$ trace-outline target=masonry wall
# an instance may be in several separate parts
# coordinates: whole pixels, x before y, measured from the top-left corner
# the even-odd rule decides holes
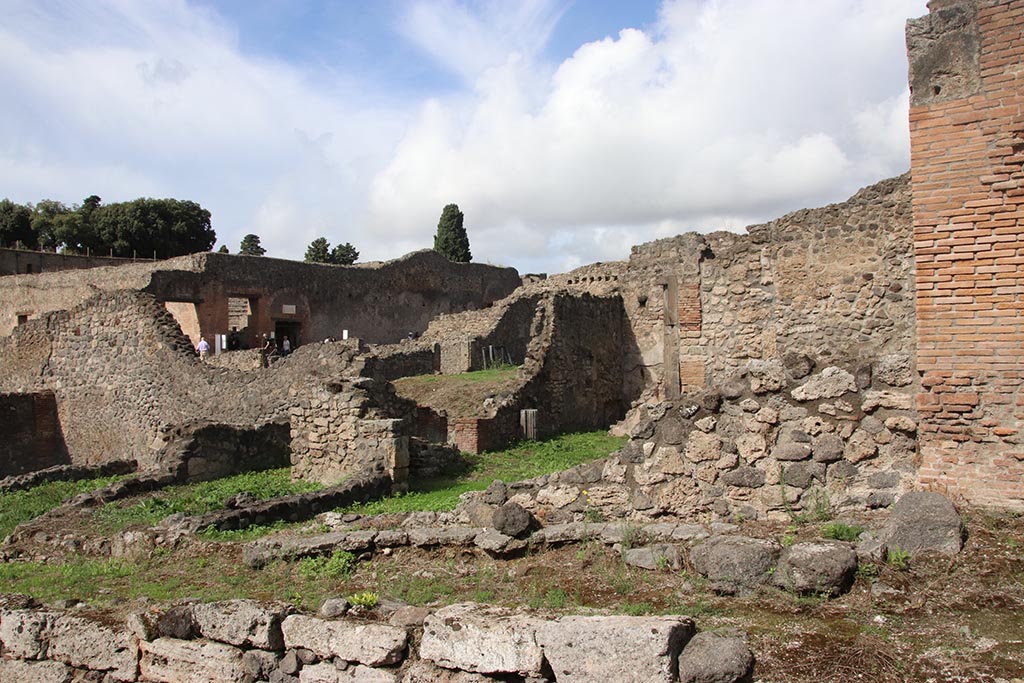
[[[907,40],[910,58],[912,94],[910,115],[915,253],[917,272],[917,365],[923,381],[916,405],[921,417],[920,485],[959,495],[974,503],[1024,508],[1024,454],[1020,431],[1024,410],[1024,271],[1024,73],[1019,66],[1024,62],[1024,1],[982,0],[975,2],[931,2],[929,15],[907,23]]]
[[[0,394],[0,478],[29,472],[57,465],[68,464],[67,454],[58,420],[56,400],[52,392],[41,392],[30,394]]]
[[[288,420],[288,409],[302,392],[322,379],[351,369],[355,355],[352,343],[316,344],[303,347],[265,370],[249,371],[216,367],[200,362],[173,318],[153,296],[134,292],[101,294],[68,311],[56,312],[21,326],[9,337],[0,338],[0,393],[32,394],[52,391],[69,460],[78,466],[117,460],[136,460],[144,470],[157,464],[164,442],[161,435],[175,426],[195,422],[210,422],[252,429],[268,423]]]
[[[227,334],[238,320],[229,316],[229,299],[246,300],[251,308],[247,327],[241,334],[242,343],[256,348],[261,334],[274,332],[279,323],[298,325],[299,344],[343,337],[343,330],[370,343],[394,342],[426,329],[429,321],[441,314],[480,308],[511,293],[520,283],[516,270],[480,264],[456,264],[427,249],[387,263],[345,267],[305,263],[272,258],[204,253],[156,262],[74,271],[0,277],[0,334],[8,334],[18,323],[18,315],[32,319],[51,311],[67,309],[100,292],[124,289],[146,291],[189,319],[180,321],[195,345],[199,335]]]
[[[908,176],[900,176],[863,189],[845,202],[795,212],[768,223],[749,227],[746,235],[722,232],[705,235],[690,233],[634,247],[623,279],[622,296],[636,345],[626,348],[627,384],[664,397],[718,386],[751,360],[769,360],[804,354],[822,363],[867,364],[882,354],[908,350],[914,346],[913,299],[914,268],[911,235],[911,212]]]
[[[20,249],[0,248],[0,276],[9,275],[92,268],[104,266],[121,265],[135,263],[136,259],[129,259],[113,257],[87,256],[28,250]]]

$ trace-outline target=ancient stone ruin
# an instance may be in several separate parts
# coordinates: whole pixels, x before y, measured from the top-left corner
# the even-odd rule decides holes
[[[511,268],[451,263],[429,251],[382,264],[330,266],[210,253],[148,263],[67,264],[70,257],[1,254],[9,273],[0,283],[0,469],[4,490],[100,471],[136,474],[19,527],[7,544],[25,540],[69,510],[177,482],[208,480],[243,471],[290,466],[293,477],[327,485],[320,492],[237,506],[151,531],[147,542],[159,546],[201,528],[236,529],[273,519],[309,519],[343,504],[399,492],[447,459],[570,431],[610,428],[630,439],[618,453],[572,469],[465,495],[455,512],[406,518],[396,529],[355,523],[298,539],[269,536],[245,547],[248,565],[329,552],[333,548],[372,553],[399,547],[474,547],[501,558],[535,547],[590,541],[619,546],[633,566],[691,566],[721,593],[738,593],[769,584],[800,594],[837,595],[848,589],[859,563],[899,546],[956,554],[963,543],[963,525],[950,503],[1024,511],[1024,369],[1021,265],[1024,261],[1024,121],[1021,116],[1024,10],[1018,2],[934,0],[927,16],[909,21],[911,172],[863,189],[843,203],[798,211],[740,233],[686,234],[636,246],[626,261],[595,264],[549,278],[522,278]],[[137,681],[726,681],[749,680],[754,658],[741,638],[701,632],[685,617],[565,616],[550,619],[481,605],[458,604],[423,613],[407,606],[386,610],[386,624],[299,613],[292,605],[238,601],[155,608],[118,627],[26,601],[0,609],[0,679],[95,680]],[[463,373],[495,362],[519,365],[515,385],[473,417],[454,416],[400,396],[392,382],[414,375]],[[886,527],[851,544],[837,541],[781,544],[736,533],[739,522],[784,520],[823,507],[842,514],[886,510]],[[266,364],[256,349],[264,335],[293,342],[293,353]],[[216,353],[205,363],[192,350],[201,336],[215,340]],[[644,547],[624,547],[624,534],[642,534]],[[82,550],[107,554],[125,538]],[[595,641],[616,655],[591,652]]]

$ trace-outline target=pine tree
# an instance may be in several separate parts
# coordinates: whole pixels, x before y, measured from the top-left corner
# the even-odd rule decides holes
[[[314,263],[332,263],[329,242],[323,237],[318,237],[310,243],[305,253],[304,261]]]
[[[260,236],[253,234],[247,234],[242,239],[238,253],[243,255],[262,256],[267,252],[260,244]]]
[[[472,257],[467,233],[463,225],[464,215],[455,204],[450,204],[444,207],[438,226],[434,241],[434,250],[454,262],[470,262]]]
[[[359,252],[348,242],[335,246],[331,252],[331,263],[342,265],[352,265],[359,257]]]

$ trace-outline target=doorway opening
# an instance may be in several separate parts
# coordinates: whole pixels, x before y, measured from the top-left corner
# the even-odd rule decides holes
[[[275,321],[275,341],[278,348],[279,352],[283,352],[283,343],[286,336],[290,343],[290,350],[294,351],[301,343],[300,330],[301,332],[301,323],[294,321]]]

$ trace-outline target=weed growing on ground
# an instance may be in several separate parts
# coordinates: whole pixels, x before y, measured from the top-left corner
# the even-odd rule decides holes
[[[367,590],[350,595],[347,599],[350,604],[354,606],[360,606],[368,608],[375,608],[379,603],[379,595],[375,592]]]
[[[911,554],[909,551],[903,549],[898,546],[893,546],[888,549],[887,558],[887,563],[893,568],[902,571],[909,569]]]
[[[462,493],[485,489],[493,480],[518,481],[569,468],[608,455],[622,446],[626,438],[608,436],[604,430],[586,433],[566,434],[543,441],[523,442],[503,451],[489,452],[476,456],[465,454],[470,463],[469,471],[454,476],[411,482],[409,492],[380,500],[346,507],[341,511],[363,514],[389,514],[419,511],[444,511],[454,509]]]
[[[171,514],[198,515],[223,508],[228,499],[242,492],[247,492],[262,500],[298,493],[314,491],[323,488],[321,484],[291,480],[290,467],[245,473],[211,481],[168,487],[159,494],[127,505],[120,501],[110,503],[100,508],[97,514],[105,532],[112,533],[135,525],[152,526]]]
[[[823,538],[852,542],[858,540],[860,534],[864,531],[863,527],[856,525],[851,525],[835,522],[824,524],[821,528],[821,534]]]
[[[356,556],[350,552],[342,550],[337,550],[329,556],[308,557],[300,559],[299,566],[300,576],[307,580],[337,579],[346,578],[352,574],[356,565]]]
[[[60,481],[44,483],[26,490],[0,493],[0,538],[5,537],[12,532],[17,525],[50,511],[80,493],[97,490],[125,477],[123,475],[74,481]]]

